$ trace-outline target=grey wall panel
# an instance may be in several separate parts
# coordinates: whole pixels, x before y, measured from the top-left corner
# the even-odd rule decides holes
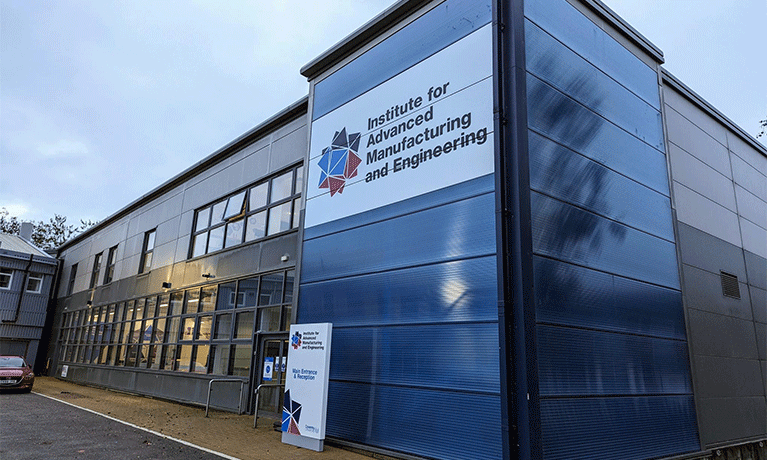
[[[681,261],[685,264],[691,265],[713,273],[718,273],[722,270],[735,275],[741,280],[746,280],[747,278],[742,250],[738,247],[716,238],[696,228],[680,223],[678,227],[679,236],[678,243],[681,253]]]
[[[723,145],[728,145],[727,130],[717,121],[697,107],[687,99],[672,89],[665,87],[664,96],[664,103],[668,106],[686,117],[692,123],[714,138],[718,142]]]
[[[744,251],[745,262],[748,273],[748,282],[752,285],[767,290],[767,258],[759,256],[748,251]]]
[[[304,126],[295,130],[283,137],[274,141],[271,147],[270,162],[270,170],[275,171],[301,160],[305,156],[307,149],[307,128]]]
[[[185,261],[188,257],[190,249],[191,232],[180,236],[176,241],[175,246],[176,246],[174,255],[173,259],[173,263]]]
[[[767,324],[755,322],[754,324],[756,333],[757,346],[760,360],[767,360]]]
[[[666,122],[668,129],[668,140],[699,159],[724,175],[728,177],[732,177],[730,164],[726,147],[707,134],[676,111],[667,107],[666,114]]]
[[[741,397],[764,396],[764,389],[761,374],[761,368],[759,360],[734,359],[704,356],[696,356],[694,360],[698,379],[697,394],[701,398],[724,397]]]
[[[767,177],[752,166],[736,155],[731,155],[734,182],[744,188],[758,197],[763,201],[767,201]]]
[[[179,234],[180,208],[174,211],[174,215],[168,219],[158,224],[155,239],[155,247],[171,242],[173,242],[178,238]]]
[[[738,211],[739,215],[749,220],[753,223],[763,228],[767,228],[767,203],[756,196],[739,185],[735,184],[735,193],[738,204]]]
[[[672,185],[678,221],[688,224],[703,231],[737,246],[742,246],[737,215],[733,212],[698,193],[674,181]]]
[[[294,265],[296,260],[297,242],[298,233],[293,233],[271,240],[265,241],[262,245],[259,261],[260,270],[270,270]],[[281,257],[287,254],[290,259],[286,262],[281,262]]]
[[[155,247],[153,252],[151,268],[153,270],[162,267],[168,266],[173,264],[176,253],[176,248],[177,244],[175,239],[171,241]]]
[[[728,131],[728,142],[727,144],[730,151],[752,166],[763,175],[767,177],[767,156],[758,151],[752,146],[748,144],[738,135]]]
[[[259,262],[260,245],[248,245],[243,247],[221,253],[215,257],[215,275],[220,278],[226,278],[245,275],[256,272],[260,269]]]
[[[739,219],[744,250],[749,251],[764,258],[767,258],[767,230],[758,226],[750,221],[740,217]]]
[[[764,434],[767,423],[767,410],[764,397],[751,397],[749,398],[707,398],[701,399],[698,405],[700,424],[701,443],[706,447],[722,442],[748,438]]]
[[[750,295],[751,299],[753,316],[755,321],[763,323],[767,323],[767,291],[763,289],[753,286],[749,286]]]
[[[688,315],[692,347],[696,355],[749,359],[758,359],[758,353],[753,322],[736,318],[690,309]]]
[[[670,144],[669,148],[672,173],[674,180],[734,212],[737,211],[733,185],[731,180],[697,158],[686,152],[674,144]]]
[[[685,294],[687,307],[719,314],[749,320],[753,319],[749,292],[746,283],[740,283],[741,299],[724,296],[722,292],[721,279],[719,273],[711,273],[689,265],[683,265],[683,273],[685,284]]]

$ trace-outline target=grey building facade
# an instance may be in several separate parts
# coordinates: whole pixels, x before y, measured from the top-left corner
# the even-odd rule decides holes
[[[310,82],[309,95],[67,243],[58,252],[63,262],[50,355],[57,377],[184,402],[202,404],[211,378],[236,378],[242,383],[221,383],[212,395],[215,408],[252,413],[254,387],[281,382],[290,323],[334,322],[327,434],[337,442],[428,458],[712,458],[720,448],[728,454],[767,457],[767,149],[662,68],[663,53],[597,0],[439,1],[404,0],[397,3],[301,70]],[[436,82],[453,105],[434,102],[404,116],[401,135],[447,107],[464,115],[445,124],[465,131],[439,154],[426,144],[412,157],[388,151],[371,155],[383,128],[363,111],[378,104],[378,94],[432,98]],[[363,187],[422,172],[466,152],[476,152],[466,169],[488,153],[491,167],[461,181],[331,219],[316,216],[337,211],[317,203],[339,203]],[[459,88],[465,63],[486,55],[476,81]],[[279,411],[281,392],[270,387],[260,403],[260,410]],[[336,151],[346,155],[338,172],[322,159]],[[443,176],[433,171],[391,194]],[[467,419],[478,421],[480,434],[463,431]],[[277,370],[264,373],[267,358]]]
[[[0,355],[22,355],[37,372],[46,368],[46,350],[40,347],[41,343],[46,344],[48,337],[42,337],[48,315],[49,302],[56,280],[58,260],[36,247],[28,240],[32,229],[26,226],[21,230],[29,230],[26,239],[17,235],[0,234]]]

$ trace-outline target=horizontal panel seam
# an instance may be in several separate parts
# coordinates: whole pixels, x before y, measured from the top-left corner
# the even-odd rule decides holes
[[[397,388],[405,388],[418,390],[435,391],[451,393],[465,393],[488,396],[496,396],[500,397],[500,392],[481,390],[466,388],[440,387],[430,387],[419,385],[410,385],[391,383],[358,381],[352,380],[330,378],[329,380],[334,382],[358,384],[364,385]]]

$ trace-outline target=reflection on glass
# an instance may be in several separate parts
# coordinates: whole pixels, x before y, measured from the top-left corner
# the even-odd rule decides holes
[[[269,209],[268,235],[272,235],[290,229],[292,224],[292,215],[291,210],[292,206],[292,202],[287,202]]]
[[[198,211],[196,219],[195,232],[199,231],[207,227],[208,227],[209,223],[210,209],[209,207]]]
[[[168,315],[179,314],[181,313],[181,309],[183,300],[183,296],[184,292],[173,292],[170,297],[170,301],[168,309]]]
[[[205,316],[200,316],[198,319],[198,324],[199,326],[197,330],[196,341],[209,341],[211,336],[212,315],[207,315]]]
[[[202,288],[202,293],[200,299],[200,312],[210,312],[215,309],[216,297],[216,286],[210,286]]]
[[[289,171],[273,179],[272,178],[270,203],[274,203],[291,195],[292,193],[293,171]]]
[[[216,316],[216,321],[215,334],[214,339],[220,340],[221,339],[229,339],[231,335],[232,323],[232,316],[234,316],[230,313],[228,314],[220,314]]]
[[[289,270],[286,274],[285,290],[284,299],[284,303],[292,303],[293,297],[294,282],[295,274],[295,270]]]
[[[186,298],[183,313],[197,313],[199,306],[199,299],[200,297],[199,288],[195,288],[186,291]]]
[[[245,312],[237,313],[236,326],[235,339],[251,339],[253,335],[254,311],[247,311]]]
[[[239,287],[237,301],[237,308],[251,307],[255,307],[257,304],[258,282],[259,278],[257,277],[247,279],[239,281]]]
[[[227,204],[227,200],[225,200],[215,204],[212,209],[212,212],[210,225],[216,225],[224,220],[224,212]]]
[[[191,341],[194,337],[195,317],[187,317],[183,319],[180,341]]]
[[[156,316],[156,311],[155,313],[156,305],[156,297],[152,296],[152,297],[147,298],[145,306],[145,317],[150,318]]]
[[[228,371],[229,361],[229,353],[230,349],[229,345],[219,345],[212,347],[211,354],[213,361],[211,371],[214,374],[227,375]]]
[[[197,373],[207,373],[208,367],[209,350],[210,346],[208,345],[194,345],[193,361],[190,367],[190,372]]]
[[[145,299],[138,299],[136,302],[134,311],[135,315],[134,319],[139,320],[144,318],[144,311]]]
[[[161,317],[165,317],[168,315],[168,311],[170,300],[170,294],[162,294],[159,299],[157,314],[156,316]]]
[[[229,222],[226,226],[226,240],[225,247],[229,247],[237,245],[243,242],[243,237],[244,221],[245,220],[241,219],[233,222]]]
[[[264,183],[254,187],[250,189],[249,210],[252,211],[262,207],[266,206],[267,202],[268,183]]]
[[[179,345],[178,350],[175,366],[176,370],[184,372],[189,372],[190,368],[190,364],[192,355],[192,345]]]
[[[219,285],[219,292],[216,310],[223,310],[232,309],[235,307],[236,299],[236,283],[234,282]]]
[[[164,351],[163,359],[161,368],[167,370],[174,370],[174,365],[176,361],[176,353],[177,345],[166,345]]]
[[[179,337],[178,335],[180,322],[180,317],[171,317],[168,324],[167,335],[167,342],[171,343],[177,341]]]
[[[264,308],[259,310],[259,317],[258,326],[257,330],[264,332],[269,331],[276,331],[280,330],[280,307],[271,307],[269,308]]]
[[[248,217],[247,222],[245,238],[245,241],[251,241],[265,236],[266,228],[266,217],[267,211],[262,211]]]
[[[238,344],[232,346],[233,349],[231,355],[231,374],[235,376],[243,376],[248,377],[250,374],[251,350],[251,345]]]
[[[206,232],[194,236],[193,244],[192,257],[196,257],[205,254],[206,250],[206,246],[208,233]]]
[[[223,248],[225,226],[221,226],[210,230],[209,235],[209,239],[208,252],[214,252],[219,250]]]
[[[283,272],[262,276],[261,281],[261,289],[259,297],[259,306],[277,304],[282,302],[283,278]]]
[[[243,191],[229,198],[228,202],[224,216],[224,219],[230,219],[242,213],[243,211],[245,195],[246,191]]]

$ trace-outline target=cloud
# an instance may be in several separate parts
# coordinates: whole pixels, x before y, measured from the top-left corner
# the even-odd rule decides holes
[[[89,153],[89,149],[83,142],[66,139],[62,139],[52,143],[45,143],[37,145],[37,150],[43,157],[78,157],[87,156]]]

